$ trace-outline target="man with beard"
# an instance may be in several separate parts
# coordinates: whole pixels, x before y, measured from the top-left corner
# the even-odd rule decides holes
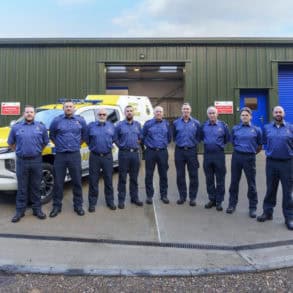
[[[138,191],[138,182],[137,182],[139,170],[139,150],[142,136],[140,123],[134,120],[134,108],[130,105],[126,106],[124,111],[125,115],[125,120],[119,122],[115,129],[116,135],[116,143],[119,148],[118,161],[119,159],[119,171],[118,194],[118,208],[123,210],[125,206],[126,188],[126,183],[127,173],[129,173],[129,190],[131,201],[134,204],[138,206],[143,206],[143,202],[139,200]]]
[[[74,211],[80,216],[84,216],[84,211],[82,207],[83,203],[81,176],[81,162],[80,145],[86,140],[86,123],[83,117],[74,114],[75,109],[74,104],[71,100],[66,100],[63,105],[64,114],[57,116],[52,122],[50,126],[50,139],[54,142],[56,149],[56,153],[54,161],[54,166],[55,184],[53,194],[53,208],[50,214],[50,217],[55,217],[62,211],[63,187],[67,169],[68,169],[73,187],[73,195]]]
[[[200,141],[200,125],[199,121],[191,117],[191,107],[188,103],[184,103],[181,110],[183,116],[174,121],[173,126],[174,126],[173,137],[176,145],[175,150],[175,162],[177,178],[177,185],[179,193],[179,199],[177,200],[177,204],[182,205],[186,201],[187,195],[187,190],[185,170],[186,166],[188,170],[189,176],[189,192],[190,206],[196,206],[196,199],[198,188],[198,169],[199,165],[197,155],[197,146]]]
[[[107,113],[105,108],[102,107],[97,110],[98,121],[89,123],[87,130],[87,143],[90,149],[89,166],[89,189],[88,193],[89,205],[88,211],[91,213],[95,212],[95,207],[97,203],[99,191],[99,182],[100,172],[103,171],[104,185],[104,191],[107,207],[112,210],[116,210],[116,207],[114,203],[114,197],[112,180],[113,168],[112,146],[115,141],[115,131],[114,126],[111,122],[107,121]]]
[[[274,121],[264,127],[263,143],[267,145],[266,152],[267,159],[266,160],[266,172],[267,190],[263,204],[263,214],[256,219],[260,222],[262,222],[273,219],[273,211],[276,204],[276,199],[279,182],[281,180],[283,195],[283,200],[282,207],[286,225],[289,230],[293,230],[293,150],[293,125],[284,121],[285,114],[284,109],[277,105],[273,110],[273,115]]]
[[[145,180],[146,192],[147,196],[146,203],[151,205],[153,202],[154,189],[153,184],[153,180],[154,170],[156,165],[158,166],[160,192],[161,201],[165,204],[169,204],[169,201],[167,193],[168,189],[168,183],[167,172],[169,167],[168,164],[168,152],[167,147],[171,140],[171,135],[169,126],[169,122],[163,118],[164,113],[162,106],[156,106],[154,110],[154,118],[150,119],[144,124],[143,131],[143,144],[147,147],[145,151],[145,170],[146,168]]]
[[[49,140],[45,125],[34,120],[35,116],[35,110],[33,106],[26,106],[23,115],[24,120],[14,125],[11,130],[9,135],[8,142],[9,146],[13,149],[15,149],[16,155],[16,171],[18,187],[16,198],[16,213],[11,221],[15,223],[19,221],[25,214],[28,200],[30,194],[32,202],[33,215],[40,219],[45,219],[46,215],[41,211],[40,188],[42,173],[42,149],[48,144]]]

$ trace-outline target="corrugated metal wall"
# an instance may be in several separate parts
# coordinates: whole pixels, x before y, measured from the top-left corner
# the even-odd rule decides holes
[[[121,62],[127,63],[140,62],[144,63],[151,62],[186,62],[185,85],[185,91],[186,99],[192,103],[194,116],[203,121],[206,117],[206,108],[216,100],[233,100],[238,105],[239,88],[268,88],[271,102],[276,101],[277,89],[277,66],[273,65],[276,60],[288,61],[293,60],[293,45],[275,46],[271,44],[265,45],[249,45],[241,44],[228,45],[172,44],[162,45],[158,44],[134,45],[125,44],[109,45],[66,45],[62,44],[53,46],[39,45],[25,45],[19,44],[0,46],[0,101],[21,101],[22,105],[27,104],[39,105],[55,101],[59,97],[84,97],[89,93],[103,93],[105,89],[105,63]],[[226,116],[221,117],[231,125],[238,120],[238,115]],[[5,124],[11,119],[0,116],[0,125]],[[144,60],[139,59],[140,52],[146,55]]]

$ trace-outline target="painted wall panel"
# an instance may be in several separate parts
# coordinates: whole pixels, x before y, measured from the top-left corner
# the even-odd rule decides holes
[[[54,102],[58,97],[84,97],[89,93],[103,93],[106,85],[104,63],[119,62],[141,63],[170,61],[175,62],[187,62],[185,66],[186,70],[184,83],[186,99],[190,101],[193,107],[195,116],[202,120],[206,118],[206,107],[214,102],[215,98],[234,101],[235,107],[239,102],[239,97],[234,95],[241,89],[250,88],[269,89],[270,104],[275,103],[278,91],[277,73],[273,64],[279,61],[293,63],[293,43],[276,44],[272,41],[246,44],[241,42],[222,42],[218,44],[216,40],[210,43],[182,42],[168,44],[163,42],[136,42],[127,41],[117,44],[109,42],[92,43],[84,44],[78,41],[74,44],[57,42],[53,44],[39,43],[26,44],[21,41],[9,44],[0,43],[0,101],[21,101],[22,105],[29,103],[37,106],[42,104]],[[226,115],[222,118],[232,125],[238,120],[238,113],[234,115]],[[12,117],[0,117],[0,125],[6,124]],[[140,60],[140,53],[145,54],[145,58]]]

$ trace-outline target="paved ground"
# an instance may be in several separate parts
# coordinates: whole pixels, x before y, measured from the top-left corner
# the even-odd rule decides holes
[[[158,198],[157,193],[153,206],[146,205],[142,208],[130,205],[128,198],[125,210],[110,211],[106,207],[102,191],[96,213],[79,217],[73,211],[70,184],[66,184],[63,211],[58,217],[41,221],[32,216],[30,209],[20,223],[12,224],[10,220],[14,212],[14,199],[9,195],[1,195],[0,204],[0,268],[7,272],[33,272],[75,274],[134,275],[192,275],[227,272],[252,272],[264,269],[287,267],[293,266],[293,241],[292,232],[286,229],[281,211],[281,190],[279,190],[278,202],[273,221],[259,223],[248,217],[247,183],[243,176],[240,186],[239,204],[234,215],[228,215],[224,212],[203,209],[207,200],[204,177],[202,171],[202,159],[200,155],[200,185],[196,207],[191,207],[187,204],[181,206],[175,205],[178,196],[172,151],[170,151],[169,190],[170,205],[164,205]],[[265,191],[264,164],[265,160],[264,153],[257,156],[257,179],[259,198],[259,215]],[[140,197],[145,200],[144,177],[144,169],[142,165],[140,176]],[[85,200],[88,189],[87,179],[84,179],[83,185]],[[230,179],[230,171],[226,179],[226,190],[228,190]],[[43,208],[48,214],[51,208],[50,203]],[[229,170],[231,156],[227,154],[227,165]],[[114,184],[116,189],[118,176],[114,174]],[[158,188],[158,179],[156,174],[154,183]],[[224,206],[227,207],[227,191]],[[87,208],[87,200],[84,207]]]

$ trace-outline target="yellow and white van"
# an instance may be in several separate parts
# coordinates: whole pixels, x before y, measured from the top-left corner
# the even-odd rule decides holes
[[[135,120],[139,121],[142,125],[149,119],[153,118],[153,108],[148,97],[142,96],[112,95],[88,95],[84,100],[74,99],[76,109],[75,114],[82,116],[85,120],[87,124],[97,119],[96,112],[99,107],[104,107],[108,114],[108,120],[115,124],[125,118],[124,113],[124,108],[128,105],[133,105],[135,112]],[[8,148],[7,140],[10,131],[10,127],[0,127],[0,191],[17,191],[17,183],[15,165],[15,153]],[[43,151],[43,173],[40,191],[41,193],[42,203],[50,202],[52,196],[54,183],[53,168],[53,164],[55,152],[55,145],[50,141]],[[62,100],[59,100],[59,103],[41,106],[36,109],[36,113],[35,120],[43,122],[49,130],[50,124],[55,117],[63,113],[63,107]],[[81,146],[82,166],[82,176],[88,175],[89,160],[89,149],[85,143]],[[114,166],[118,166],[118,148],[113,144],[113,154]],[[66,176],[66,181],[70,180],[69,176]],[[16,123],[22,120],[21,116]]]

